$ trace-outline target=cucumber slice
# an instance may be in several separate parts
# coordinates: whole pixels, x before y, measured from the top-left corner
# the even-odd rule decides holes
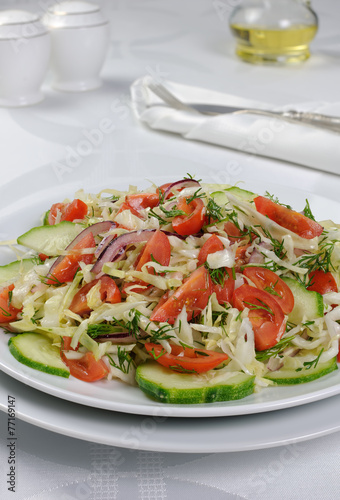
[[[73,240],[81,231],[84,228],[80,225],[66,220],[55,225],[46,225],[33,228],[19,237],[17,240],[18,244],[25,246],[48,256],[58,256]]]
[[[9,339],[8,343],[10,352],[19,362],[37,370],[54,375],[68,378],[70,373],[68,368],[62,361],[60,355],[60,349],[56,346],[53,345],[50,339],[40,334],[34,333],[23,333]]]
[[[291,278],[282,277],[283,280],[290,288],[294,296],[294,307],[292,311],[288,316],[288,320],[296,325],[305,321],[312,320],[319,317],[323,317],[324,313],[324,304],[322,295],[317,292],[308,290],[299,282]]]
[[[50,211],[49,209],[48,211],[46,211],[43,217],[43,225],[49,225],[48,219]]]
[[[0,266],[0,284],[5,282],[14,281],[20,274],[25,273],[31,269],[36,263],[34,259],[22,259],[24,260],[15,261],[11,263],[6,265]]]
[[[225,190],[226,191],[241,199],[241,200],[250,202],[254,200],[258,195],[250,191],[243,189],[240,188],[236,186],[233,186]]]
[[[243,398],[253,393],[255,377],[240,373],[230,376],[230,373],[225,373],[225,376],[217,371],[211,371],[206,374],[201,375],[177,373],[153,361],[150,361],[138,366],[136,373],[136,380],[141,390],[158,401],[166,403],[179,404],[195,404],[234,400]]]
[[[229,203],[227,193],[229,192],[240,199],[244,201],[251,202],[257,195],[249,191],[240,188],[235,186],[223,190],[212,192],[211,196],[218,205],[223,206]]]
[[[336,356],[330,360],[326,362],[322,363],[318,363],[316,367],[308,369],[304,368],[300,371],[283,369],[271,373],[265,376],[265,378],[271,380],[277,384],[282,385],[286,385],[299,384],[309,382],[328,374],[338,369],[337,365]]]

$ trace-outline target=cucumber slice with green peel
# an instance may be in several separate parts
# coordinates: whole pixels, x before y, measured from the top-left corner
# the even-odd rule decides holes
[[[251,202],[257,195],[249,191],[240,188],[235,186],[222,190],[211,193],[211,196],[218,205],[223,206],[229,203],[228,196],[227,197],[228,192],[239,198],[243,201]]]
[[[243,189],[240,188],[236,186],[233,186],[229,188],[224,191],[229,192],[244,201],[252,202],[258,195],[250,191]]]
[[[170,369],[164,367],[156,362],[149,361],[137,367],[136,376],[136,380],[141,390],[156,400],[164,403],[179,404],[198,404],[234,400],[243,398],[253,393],[255,377],[247,375],[243,373],[232,374],[227,372],[221,373],[216,369],[201,375],[191,374],[177,373]]]
[[[46,211],[43,217],[43,225],[49,225],[48,219],[50,211],[49,209],[48,211]]]
[[[274,382],[279,385],[288,385],[299,384],[309,382],[328,374],[338,369],[337,365],[336,356],[328,361],[323,363],[318,363],[316,367],[310,368],[311,369],[304,368],[300,371],[284,369],[273,372],[263,377]]]
[[[7,282],[14,281],[20,274],[25,273],[35,266],[37,263],[35,259],[22,259],[24,260],[15,261],[11,263],[6,265],[0,266],[0,284]]]
[[[9,339],[8,345],[11,353],[19,362],[39,371],[68,378],[70,373],[68,368],[61,359],[60,354],[60,349],[56,346],[53,345],[50,339],[40,334],[34,333],[23,333]]]
[[[305,321],[309,321],[324,316],[324,304],[322,295],[317,292],[307,290],[302,283],[300,283],[292,278],[282,277],[282,278],[292,291],[294,298],[294,307],[292,311],[288,316],[288,321],[297,325]]]
[[[63,221],[55,225],[45,225],[33,228],[19,237],[17,240],[18,244],[25,246],[48,256],[58,256],[75,238],[84,228],[79,224],[67,221]]]

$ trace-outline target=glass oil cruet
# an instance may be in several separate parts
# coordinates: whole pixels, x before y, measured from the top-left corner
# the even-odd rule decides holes
[[[236,53],[239,57],[248,62],[255,63],[276,63],[280,64],[293,63],[299,63],[310,57],[309,44],[315,36],[318,28],[318,19],[316,14],[312,9],[308,0],[244,0],[233,10],[229,21],[231,30],[237,41]]]

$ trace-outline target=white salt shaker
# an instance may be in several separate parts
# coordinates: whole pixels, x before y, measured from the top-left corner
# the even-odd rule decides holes
[[[44,96],[40,88],[48,68],[50,52],[50,36],[47,29],[43,25],[35,14],[20,10],[0,11],[0,106],[11,107],[31,105],[43,100]]]
[[[49,8],[42,21],[50,31],[51,37],[51,66],[53,77],[52,86],[58,90],[75,92],[91,90],[100,87],[102,83],[99,75],[105,59],[109,40],[109,24],[101,12],[99,6],[83,1],[63,1]]]

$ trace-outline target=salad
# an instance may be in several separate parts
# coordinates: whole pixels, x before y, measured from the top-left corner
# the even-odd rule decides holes
[[[141,191],[131,185],[127,191],[105,189],[96,195],[77,192],[74,199],[53,204],[43,216],[42,224],[31,229],[9,244],[18,257],[15,261],[0,267],[0,321],[9,338],[9,350],[19,362],[56,376],[75,377],[86,382],[117,379],[132,385],[137,385],[150,397],[166,403],[201,403],[239,399],[273,385],[304,383],[326,375],[337,369],[340,332],[340,296],[339,289],[340,245],[340,227],[331,221],[316,222],[307,199],[301,213],[267,193],[259,195],[236,186],[205,184],[189,176],[184,179]]]

